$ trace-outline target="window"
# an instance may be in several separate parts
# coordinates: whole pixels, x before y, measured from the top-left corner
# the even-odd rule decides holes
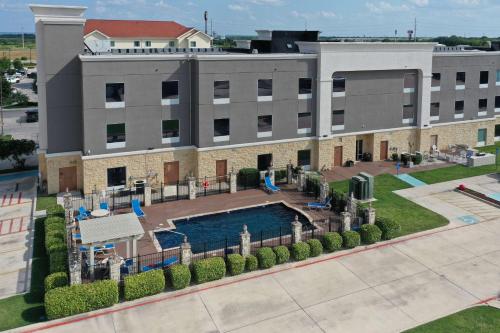
[[[125,146],[126,137],[125,132],[125,124],[123,123],[119,123],[117,124],[108,124],[107,127],[107,149],[122,148],[126,147]]]
[[[495,141],[500,141],[500,124],[496,124],[498,125],[495,125],[494,132],[495,136],[494,134]]]
[[[416,82],[417,81],[416,74],[405,74],[404,77],[404,93],[411,93],[415,92]]]
[[[134,41],[134,47],[140,47],[140,41]]]
[[[230,122],[228,118],[223,118],[225,119],[214,119],[214,142],[218,142],[229,141],[230,135]]]
[[[441,73],[432,73],[431,87],[431,91],[439,91],[440,89]]]
[[[163,81],[162,84],[162,105],[170,105],[179,104],[179,95],[178,90],[179,82],[177,81]]]
[[[412,124],[414,121],[414,108],[413,104],[408,104],[403,106],[403,124]]]
[[[196,48],[197,46],[197,45],[196,41],[190,41],[190,48]]]
[[[147,47],[151,47],[151,41],[145,41],[145,46]]]
[[[486,88],[488,87],[489,77],[489,72],[487,71],[481,71],[480,74],[480,88]]]
[[[116,108],[123,107],[125,106],[124,99],[124,83],[107,83],[106,86],[106,103],[105,107],[108,108]]]
[[[477,146],[484,146],[486,145],[487,137],[487,129],[483,128],[484,129],[478,129],[477,142]]]
[[[111,188],[124,188],[126,184],[126,167],[118,167],[114,168],[108,168],[107,171],[107,186]]]
[[[272,163],[272,154],[262,154],[257,156],[257,166],[259,171],[266,171],[268,168]]]
[[[496,85],[499,86],[500,86],[500,70],[497,70],[496,73]]]
[[[464,72],[457,72],[456,75],[456,88],[457,90],[461,90],[465,89],[466,73]]]
[[[227,81],[214,81],[214,104],[226,104],[230,102],[230,88],[229,81],[225,80]]]
[[[456,119],[460,119],[464,118],[464,101],[462,100],[460,101],[455,101],[455,109],[454,118]]]
[[[264,116],[258,116],[258,130],[257,137],[261,138],[262,137],[271,137],[272,135],[272,115],[266,115]]]
[[[431,103],[430,112],[430,119],[431,121],[435,121],[439,120],[440,103],[438,102],[434,103]]]
[[[495,99],[495,112],[500,112],[500,96],[496,96]]]
[[[175,47],[175,41],[169,41],[169,45],[168,43],[169,47]]]
[[[311,133],[312,119],[311,114],[312,113],[309,112],[305,113],[299,113],[298,116],[298,134],[307,134]]]
[[[258,101],[272,101],[272,79],[259,79],[258,82]]]
[[[179,131],[179,120],[163,120],[162,123],[162,143],[176,143],[180,142]]]
[[[297,154],[298,161],[297,165],[300,166],[301,166],[305,169],[309,169],[310,168],[311,160],[311,151],[309,150],[299,150]]]
[[[312,79],[310,78],[299,78],[299,99],[307,99],[312,98]]]
[[[115,47],[115,41],[110,41],[110,47]]]
[[[478,116],[483,116],[487,115],[488,101],[487,99],[479,99],[478,104],[478,110],[479,108]]]
[[[333,92],[332,96],[335,97],[340,97],[345,95],[345,77],[337,75],[334,75],[333,78]]]
[[[344,110],[336,110],[332,111],[332,131],[337,131],[344,130]]]

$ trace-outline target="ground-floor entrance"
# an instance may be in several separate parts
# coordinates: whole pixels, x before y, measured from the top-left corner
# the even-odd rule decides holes
[[[342,166],[343,156],[343,147],[341,146],[337,146],[335,147],[334,148],[334,155],[333,166],[336,167]]]
[[[77,169],[76,165],[71,167],[67,167],[59,168],[59,192],[64,192],[68,190],[73,191],[77,190]]]
[[[167,185],[176,185],[179,180],[179,161],[175,161],[171,162],[166,162],[164,165],[164,184]]]
[[[380,160],[385,161],[383,160],[388,160],[388,150],[389,144],[387,140],[385,140],[380,142]]]
[[[363,156],[363,141],[362,139],[358,139],[357,141],[356,139],[356,160],[358,161],[362,160]]]

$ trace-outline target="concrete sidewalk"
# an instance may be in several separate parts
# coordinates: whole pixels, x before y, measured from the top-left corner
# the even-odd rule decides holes
[[[492,301],[500,290],[500,220],[490,220],[479,224],[440,229],[369,247],[335,253],[301,263],[282,265],[270,270],[241,275],[175,292],[167,293],[83,315],[26,327],[17,331],[47,330],[55,332],[97,331],[101,332],[284,332],[398,332],[455,312],[486,300]]]

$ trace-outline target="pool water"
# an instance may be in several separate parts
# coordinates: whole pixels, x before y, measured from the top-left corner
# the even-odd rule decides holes
[[[179,219],[173,221],[176,227],[175,233],[167,231],[161,231],[155,233],[157,239],[163,249],[175,247],[179,246],[183,240],[183,233],[187,236],[189,242],[192,246],[193,253],[197,253],[224,247],[227,239],[228,246],[239,245],[239,236],[243,229],[243,225],[246,224],[251,235],[251,241],[256,241],[260,240],[261,234],[263,239],[278,237],[281,229],[281,235],[289,235],[291,232],[291,224],[297,215],[300,222],[304,225],[311,225],[306,217],[298,212],[280,203],[262,206],[237,210],[226,212],[195,217],[188,219]]]
[[[408,174],[398,174],[400,175],[396,175],[396,177],[414,187],[424,186],[427,185],[427,184],[416,178]]]

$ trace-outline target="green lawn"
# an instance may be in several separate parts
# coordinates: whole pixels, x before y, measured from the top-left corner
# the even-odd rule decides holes
[[[32,267],[31,292],[24,295],[18,295],[8,298],[0,300],[0,331],[11,329],[45,320],[45,314],[43,302],[44,292],[44,280],[48,273],[48,258],[45,251],[44,236],[43,219],[38,219],[35,223],[35,231]]]
[[[377,200],[373,203],[373,207],[377,209],[377,215],[383,217],[391,218],[399,222],[401,226],[400,236],[414,233],[443,226],[448,224],[448,220],[442,216],[418,205],[392,192],[393,191],[412,187],[406,183],[389,174],[384,174],[375,177],[375,191],[374,195]],[[348,180],[330,183],[330,185],[335,191],[347,193],[348,189]]]
[[[37,197],[36,210],[44,210],[51,206],[55,205],[56,203],[56,194],[46,195],[40,195],[40,193]]]
[[[406,333],[449,333],[453,332],[468,333],[496,333],[500,331],[500,309],[488,306],[480,306],[467,309],[451,315],[417,327],[413,329],[406,331]]]

